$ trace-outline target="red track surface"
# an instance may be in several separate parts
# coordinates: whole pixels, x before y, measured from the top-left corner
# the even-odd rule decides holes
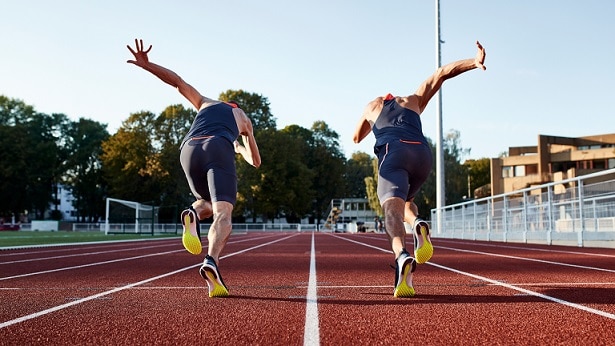
[[[232,296],[228,298],[208,299],[206,284],[197,273],[202,257],[187,254],[178,239],[10,250],[0,252],[0,345],[30,345],[69,344],[124,345],[128,344],[221,345],[255,344],[270,345],[420,344],[475,345],[522,344],[544,345],[561,344],[615,345],[615,250],[462,241],[434,238],[435,254],[429,264],[419,265],[413,281],[418,296],[404,300],[392,297],[394,272],[388,265],[394,262],[383,234],[252,233],[231,236],[219,268]]]

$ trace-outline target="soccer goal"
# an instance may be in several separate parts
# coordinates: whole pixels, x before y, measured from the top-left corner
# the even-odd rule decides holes
[[[153,233],[153,226],[157,221],[159,207],[154,206],[132,201],[123,200],[114,198],[106,198],[106,204],[105,227],[105,234],[116,233]]]

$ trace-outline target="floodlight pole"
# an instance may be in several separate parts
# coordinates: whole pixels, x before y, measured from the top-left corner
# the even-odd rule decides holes
[[[436,125],[437,129],[436,144],[436,203],[437,229],[437,233],[440,233],[443,229],[441,214],[441,209],[445,204],[445,185],[444,187],[445,176],[443,143],[442,107],[442,94],[441,87],[437,94],[436,113],[437,111]],[[439,0],[436,0],[436,69],[441,68],[441,47],[440,18],[440,5]]]

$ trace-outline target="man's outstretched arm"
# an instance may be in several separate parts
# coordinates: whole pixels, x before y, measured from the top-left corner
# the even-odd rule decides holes
[[[139,40],[135,39],[136,50],[134,50],[128,44],[127,47],[134,56],[136,60],[128,60],[127,62],[138,66],[153,74],[164,82],[174,87],[198,110],[199,110],[204,101],[204,97],[193,87],[187,83],[178,75],[174,72],[166,68],[149,61],[148,54],[153,46],[151,44],[147,50],[144,50],[143,40]]]
[[[419,87],[415,93],[418,98],[419,115],[425,108],[430,100],[438,91],[445,80],[452,78],[462,73],[478,68],[485,70],[484,62],[486,54],[482,45],[478,41],[476,42],[478,50],[476,57],[473,59],[466,59],[453,62],[441,67],[431,76],[424,81]]]

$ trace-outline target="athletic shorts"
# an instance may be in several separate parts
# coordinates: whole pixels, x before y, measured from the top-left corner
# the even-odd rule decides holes
[[[188,182],[192,194],[198,199],[203,199],[210,202],[225,201],[235,205],[237,193],[237,179],[235,163],[235,152],[233,144],[223,137],[209,136],[202,138],[194,138],[189,140],[182,146],[180,154],[180,162]]]
[[[430,147],[426,144],[418,142],[400,140],[390,142],[375,148],[375,152],[378,158],[379,169],[377,192],[381,204],[388,199],[392,197],[398,197],[406,201],[412,200],[420,188],[427,179],[432,169],[432,153]]]

